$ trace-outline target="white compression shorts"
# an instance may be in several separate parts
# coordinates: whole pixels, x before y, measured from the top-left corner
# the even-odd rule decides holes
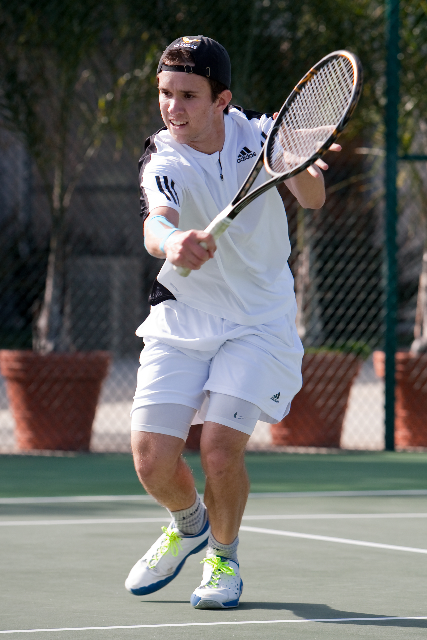
[[[163,404],[149,405],[135,409],[132,413],[131,427],[132,431],[142,431],[165,434],[181,438],[186,441],[191,424],[197,411],[191,407],[183,405],[165,403]],[[239,398],[211,392],[208,411],[205,420],[224,425],[242,432],[250,436],[251,435],[262,411],[255,405]]]
[[[284,317],[262,325],[243,326],[189,307],[177,301],[168,301],[155,306],[147,319],[137,331],[137,335],[144,337],[145,347],[141,353],[137,384],[131,415],[140,408],[152,405],[183,405],[197,412],[191,423],[198,424],[205,422],[211,396],[221,393],[225,404],[224,396],[243,400],[260,409],[259,420],[274,423],[282,419],[289,411],[291,401],[302,385],[301,366],[303,351],[296,329],[294,309]],[[210,419],[215,422],[223,423],[230,417],[225,409],[216,410],[212,404]],[[144,416],[142,421],[136,420],[134,424],[151,424]],[[188,422],[187,414],[182,421]]]

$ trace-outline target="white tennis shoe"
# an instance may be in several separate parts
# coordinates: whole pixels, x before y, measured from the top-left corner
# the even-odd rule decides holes
[[[176,577],[182,568],[187,558],[203,549],[207,545],[210,527],[208,521],[198,535],[187,536],[182,534],[172,523],[167,527],[162,527],[163,533],[150,548],[147,552],[132,568],[125,582],[125,586],[128,591],[137,596],[150,594],[164,587]]]
[[[239,606],[239,600],[243,590],[243,583],[239,571],[239,564],[231,559],[218,556],[211,556],[203,560],[204,565],[202,583],[193,593],[190,600],[191,604],[197,609],[220,609],[233,608]]]

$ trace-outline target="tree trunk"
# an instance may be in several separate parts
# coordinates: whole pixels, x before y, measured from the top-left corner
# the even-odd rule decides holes
[[[416,313],[414,331],[414,340],[411,346],[411,352],[417,354],[427,351],[427,249],[425,249],[423,255],[422,268],[419,281]]]
[[[40,313],[35,324],[35,329],[33,339],[33,349],[41,353],[60,352],[66,352],[72,350],[71,334],[69,323],[68,297],[66,293],[66,228],[64,198],[63,162],[56,168],[52,201],[52,229],[44,295]]]
[[[295,283],[297,307],[296,324],[298,333],[301,340],[303,340],[306,347],[319,346],[322,342],[322,323],[320,319],[319,296],[317,289],[317,283],[312,262],[313,260],[311,231],[308,221],[308,217],[304,215],[304,210],[299,207],[298,216],[297,247],[299,253],[296,263]]]
[[[44,296],[41,310],[36,322],[33,343],[33,349],[41,353],[58,352],[71,351],[71,344],[69,328],[66,321],[67,314],[66,303],[65,268],[65,249],[63,235],[59,230],[51,239]]]

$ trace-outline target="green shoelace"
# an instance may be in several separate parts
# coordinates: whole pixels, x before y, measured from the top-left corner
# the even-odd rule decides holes
[[[224,573],[228,575],[234,576],[236,575],[233,569],[229,566],[228,561],[224,561],[218,556],[202,559],[201,563],[205,563],[210,564],[213,570],[210,581],[205,586],[210,586],[214,588],[218,588],[218,582],[221,576],[221,573]]]
[[[148,566],[150,569],[155,567],[163,555],[169,552],[175,557],[177,556],[180,550],[182,550],[181,537],[174,531],[169,531],[167,527],[163,526],[162,530],[165,536],[165,539],[155,554],[148,563]]]

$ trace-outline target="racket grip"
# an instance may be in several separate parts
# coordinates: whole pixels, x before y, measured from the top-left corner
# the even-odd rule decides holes
[[[219,214],[212,221],[205,230],[206,232],[211,234],[214,238],[216,240],[224,233],[232,222],[232,218],[229,218],[228,215],[233,207],[229,206]],[[191,273],[191,269],[186,268],[173,266],[173,268],[179,275],[183,277],[187,277]],[[208,249],[206,243],[202,242],[200,244],[204,249]]]
[[[173,268],[180,276],[184,277],[188,277],[190,275],[191,271],[191,269],[186,268],[182,267],[178,267],[174,265],[173,264]]]

